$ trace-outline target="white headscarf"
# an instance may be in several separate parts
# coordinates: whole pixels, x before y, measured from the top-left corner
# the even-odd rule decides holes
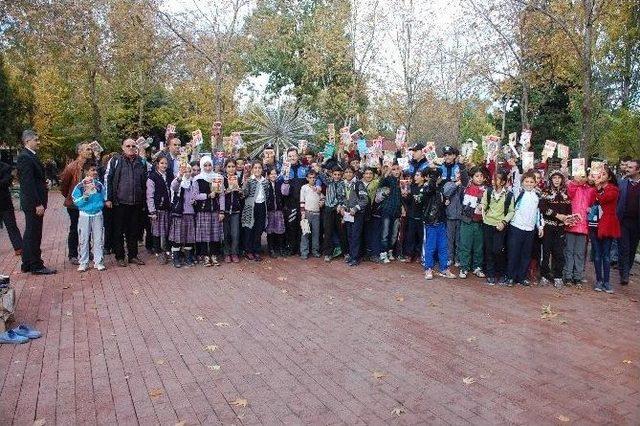
[[[203,156],[200,160],[200,173],[193,180],[199,180],[201,179],[206,181],[209,183],[213,182],[214,179],[222,176],[214,171],[208,172],[208,173],[204,171],[204,165],[209,162],[213,167],[213,162],[211,157],[207,155],[208,156]]]

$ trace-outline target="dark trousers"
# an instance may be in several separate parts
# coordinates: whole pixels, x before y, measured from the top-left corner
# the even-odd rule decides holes
[[[507,277],[513,280],[517,283],[521,283],[526,278],[526,274],[531,257],[535,231],[525,231],[513,226],[509,226],[507,241],[508,258]]]
[[[41,246],[43,223],[43,216],[36,215],[35,208],[30,208],[24,211],[25,217],[25,229],[23,237],[23,243],[22,264],[21,268],[23,272],[28,272],[44,268],[44,264],[41,258]]]
[[[277,253],[282,252],[285,248],[286,244],[285,243],[285,238],[286,234],[279,234],[271,233],[267,235],[267,243],[269,252]]]
[[[494,226],[483,224],[483,232],[485,259],[485,272],[488,278],[502,277],[505,272],[505,254],[506,232],[506,228],[500,231]]]
[[[368,254],[372,257],[379,258],[381,251],[382,223],[382,217],[372,217],[367,223],[365,227],[365,231],[367,244],[367,250]]]
[[[564,253],[565,247],[565,232],[563,226],[555,226],[550,225],[545,226],[543,240],[543,255],[541,267],[541,276],[550,280],[563,277],[563,272],[565,261],[565,257]]]
[[[360,251],[364,221],[363,213],[357,212],[354,217],[354,222],[345,222],[346,233],[348,242],[348,250],[350,257],[351,261],[356,261],[360,260]]]
[[[618,241],[619,257],[618,261],[619,265],[619,270],[621,281],[629,281],[630,272],[635,260],[635,254],[637,250],[640,239],[640,226],[637,218],[624,218],[621,222],[621,236]]]
[[[345,237],[341,226],[340,227],[341,216],[335,208],[329,208],[325,207],[323,213],[323,228],[324,232],[323,247],[324,256],[331,256],[335,246],[333,238],[334,232],[338,232],[341,245],[344,246]]]
[[[103,214],[104,224],[103,222],[104,230],[104,249],[107,254],[111,252],[113,248],[113,209],[105,208],[103,210]]]
[[[4,211],[0,211],[0,226],[5,225],[11,243],[14,250],[18,250],[23,248],[23,244],[22,237],[16,222],[15,212],[12,207],[11,209]]]
[[[589,228],[589,233],[590,239],[595,272],[596,274],[596,281],[601,284],[607,289],[610,285],[610,257],[611,247],[614,239],[610,238],[598,238],[596,228]]]
[[[301,217],[300,212],[298,207],[292,209],[290,208],[285,208],[283,212],[285,216],[285,228],[286,242],[289,249],[294,255],[299,252],[299,248],[301,237],[301,230],[300,223]]]
[[[264,203],[256,203],[254,206],[253,216],[254,222],[252,228],[243,227],[244,239],[244,249],[245,253],[258,254],[261,252],[261,240],[266,224],[266,209]]]
[[[422,220],[409,217],[406,221],[406,226],[404,238],[403,254],[404,256],[413,257],[419,255],[422,251],[424,227]]]
[[[126,239],[127,253],[129,259],[134,258],[138,256],[138,240],[140,232],[140,211],[142,207],[137,205],[128,205],[120,204],[113,207],[113,239],[112,244],[116,260],[125,260],[124,240]]]
[[[78,258],[78,230],[79,210],[75,208],[69,208],[68,206],[67,210],[70,220],[70,224],[68,236],[68,258]]]

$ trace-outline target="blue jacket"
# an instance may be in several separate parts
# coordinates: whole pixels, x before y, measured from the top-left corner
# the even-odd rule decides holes
[[[425,158],[420,159],[422,160],[417,161],[413,159],[410,160],[409,165],[408,172],[409,172],[411,176],[413,176],[419,171],[423,172],[422,171],[426,170],[429,166],[428,162]]]
[[[102,184],[96,179],[93,180],[96,187],[96,192],[90,195],[86,199],[83,195],[83,185],[82,181],[75,186],[72,194],[72,198],[74,203],[80,212],[83,212],[89,215],[94,215],[101,212],[103,210],[104,202],[104,189]]]
[[[620,181],[618,186],[619,190],[619,195],[617,207],[616,211],[618,219],[621,221],[624,217],[626,208],[627,201],[627,197],[629,189],[630,183],[629,178],[625,178]],[[638,215],[638,222],[640,225],[640,215]]]

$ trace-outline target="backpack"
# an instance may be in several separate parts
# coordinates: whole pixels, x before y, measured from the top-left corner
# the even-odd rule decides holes
[[[504,204],[504,215],[505,217],[508,213],[511,202],[513,198],[513,193],[507,190],[506,197]],[[487,202],[485,208],[486,211],[488,211],[491,204],[493,188],[489,186],[486,191],[487,197]],[[524,193],[520,193],[517,199],[514,206],[514,208],[521,199]]]

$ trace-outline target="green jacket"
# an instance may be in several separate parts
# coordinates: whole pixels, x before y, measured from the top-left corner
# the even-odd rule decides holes
[[[515,211],[514,207],[515,201],[512,195],[509,196],[509,203],[508,208],[505,209],[505,203],[509,192],[505,187],[500,195],[497,199],[495,191],[491,191],[491,199],[489,203],[488,197],[490,191],[485,191],[482,198],[481,203],[483,210],[483,223],[492,226],[496,226],[501,222],[509,223],[514,215]]]

